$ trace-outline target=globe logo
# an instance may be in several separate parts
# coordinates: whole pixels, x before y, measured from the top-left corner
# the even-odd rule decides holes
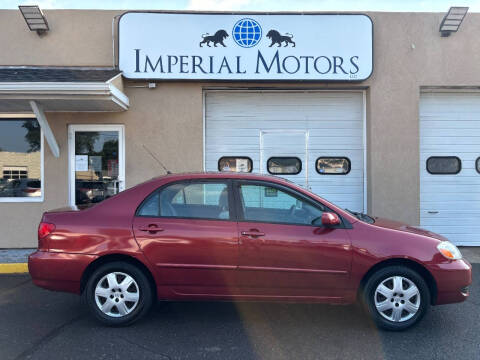
[[[258,22],[250,18],[245,18],[238,21],[234,26],[232,31],[232,35],[234,40],[239,46],[248,48],[253,47],[258,44],[261,39],[262,34],[262,30]]]

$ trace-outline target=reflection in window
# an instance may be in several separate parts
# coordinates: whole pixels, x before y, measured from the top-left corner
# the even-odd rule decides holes
[[[100,202],[118,193],[119,189],[118,173],[119,165],[119,146],[118,139],[119,135],[118,131],[75,131],[75,202],[77,206],[83,207]]]
[[[41,177],[41,130],[38,121],[32,118],[0,118],[0,168],[2,172],[2,177],[0,180],[0,198],[41,198],[42,194]]]
[[[142,216],[154,216],[182,218],[211,219],[219,219],[226,220],[230,218],[228,185],[225,183],[208,182],[204,183],[200,182],[196,183],[177,183],[169,185],[149,197],[138,210],[137,215]]]
[[[454,156],[433,156],[428,158],[426,163],[427,171],[431,174],[445,175],[450,174],[458,174],[461,169],[461,161],[458,157]]]
[[[297,224],[311,225],[313,221],[319,219],[325,210],[313,205],[275,187],[256,185],[241,185],[240,188],[241,201],[244,220],[274,223]]]
[[[345,157],[319,157],[316,162],[316,169],[319,174],[324,175],[345,175],[349,173],[351,169],[351,163],[349,159]]]
[[[248,157],[221,157],[218,162],[218,171],[227,172],[252,172],[252,160]]]
[[[279,175],[295,175],[300,173],[302,169],[302,164],[300,159],[296,157],[270,157],[267,162],[267,169],[270,174]]]

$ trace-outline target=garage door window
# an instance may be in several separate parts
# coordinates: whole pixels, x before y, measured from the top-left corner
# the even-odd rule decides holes
[[[279,175],[295,175],[300,173],[302,169],[302,163],[300,159],[296,157],[270,157],[267,162],[267,169],[270,174]]]
[[[427,171],[431,174],[436,175],[441,175],[458,174],[461,170],[461,161],[458,157],[454,156],[434,156],[428,158],[426,164]]]
[[[316,169],[319,174],[324,175],[345,175],[349,173],[351,169],[351,163],[349,159],[345,157],[319,157],[316,162]]]
[[[221,157],[218,161],[218,171],[225,172],[252,172],[253,166],[253,161],[248,157],[238,156],[236,157]]]

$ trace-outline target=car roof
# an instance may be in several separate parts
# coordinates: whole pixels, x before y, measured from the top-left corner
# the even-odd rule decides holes
[[[278,176],[255,173],[237,172],[213,172],[196,172],[174,173],[169,174],[153,178],[152,180],[163,180],[168,179],[169,182],[176,180],[193,179],[206,178],[213,179],[211,178],[228,179],[238,179],[271,181],[281,183],[293,184],[292,182],[284,178]]]

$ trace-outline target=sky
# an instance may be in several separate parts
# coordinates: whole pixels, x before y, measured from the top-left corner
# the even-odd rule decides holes
[[[28,0],[0,0],[0,8],[7,9],[17,9],[19,4],[32,5],[38,5],[43,9],[132,9],[155,10],[205,10],[228,11],[399,11],[432,12],[446,12],[452,6],[470,6],[469,12],[480,12],[480,0]]]

